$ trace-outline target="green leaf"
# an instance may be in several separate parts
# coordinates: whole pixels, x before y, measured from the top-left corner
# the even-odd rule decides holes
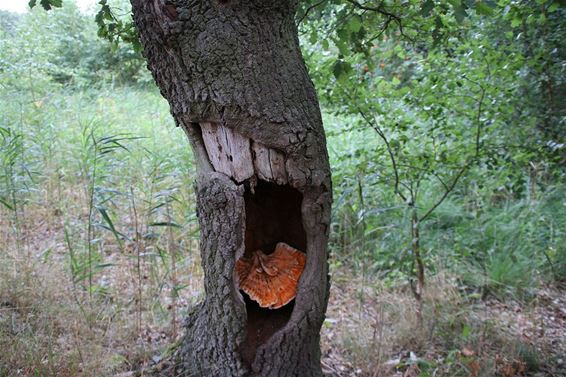
[[[109,228],[113,234],[120,246],[122,246],[122,241],[121,236],[124,236],[119,232],[117,231],[105,208],[99,207],[97,207],[97,209],[102,216],[105,221],[108,225]]]
[[[350,72],[351,72],[351,65],[348,63],[342,60],[337,60],[333,67],[333,73],[336,78],[340,80],[340,79],[344,77]]]
[[[9,205],[7,201],[1,198],[0,199],[0,204],[4,205],[4,206],[10,210],[13,210],[13,208],[10,204]]]
[[[40,0],[40,3],[42,7],[46,10],[51,10],[53,6],[58,8],[62,7],[62,0]],[[32,1],[34,7],[37,1],[33,0],[28,4],[32,5]]]
[[[335,44],[338,49],[340,54],[344,56],[349,54],[349,51],[347,43],[340,39],[334,41]]]
[[[362,21],[360,16],[358,15],[353,15],[350,19],[348,23],[348,27],[352,32],[357,33],[360,31],[362,25]]]
[[[140,41],[137,38],[131,41],[134,51],[138,53],[142,51],[142,46]]]
[[[318,34],[316,30],[314,28],[309,37],[309,41],[311,44],[315,44],[317,42],[318,38]]]
[[[478,14],[483,15],[489,16],[494,14],[494,10],[485,2],[477,2],[475,5],[475,9]]]
[[[424,2],[421,8],[421,15],[425,17],[429,16],[434,7],[434,3],[432,0],[428,0]]]
[[[339,39],[344,42],[347,42],[350,34],[346,28],[339,28],[336,33]]]
[[[560,6],[560,4],[556,2],[553,3],[549,6],[548,11],[550,13],[554,12],[558,10]]]
[[[471,329],[468,325],[464,325],[463,329],[462,330],[462,337],[464,338],[468,338],[469,334],[470,336]]]
[[[343,72],[343,66],[342,62],[338,61],[334,64],[333,69],[333,74],[335,77],[335,78],[339,79]]]
[[[456,20],[460,23],[462,23],[467,16],[468,16],[464,7],[462,6],[458,6],[454,8],[454,13]]]

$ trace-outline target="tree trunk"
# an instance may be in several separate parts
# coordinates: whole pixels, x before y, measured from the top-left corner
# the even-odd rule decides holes
[[[417,278],[416,287],[411,281],[411,286],[416,302],[416,310],[417,324],[419,328],[422,328],[423,320],[423,298],[425,286],[425,266],[421,255],[420,238],[420,222],[418,216],[417,210],[414,206],[412,209],[411,226],[411,247],[413,255]]]
[[[132,0],[134,19],[140,35],[148,65],[178,125],[184,129],[190,140],[197,167],[197,199],[201,238],[200,246],[205,277],[205,300],[188,317],[185,337],[177,353],[176,374],[194,376],[321,376],[319,334],[327,304],[329,286],[327,256],[327,243],[330,220],[331,192],[330,172],[320,112],[315,90],[308,76],[300,50],[294,18],[297,0]],[[306,253],[305,268],[300,278],[295,300],[279,309],[262,309],[239,290],[234,268],[236,260],[259,249],[270,254],[278,242],[284,242]]]

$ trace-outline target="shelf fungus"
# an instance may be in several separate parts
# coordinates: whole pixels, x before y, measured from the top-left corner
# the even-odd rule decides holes
[[[305,265],[306,255],[302,252],[280,241],[276,246],[274,252],[268,255],[265,254],[260,250],[253,252],[251,257],[244,257],[238,260],[236,264],[236,270],[238,277],[240,289],[244,291],[251,299],[255,301],[263,308],[276,309],[280,308],[288,303],[295,298],[296,294],[298,281]]]

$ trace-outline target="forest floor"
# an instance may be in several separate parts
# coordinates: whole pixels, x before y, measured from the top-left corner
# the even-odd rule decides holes
[[[173,290],[171,267],[147,244],[144,250],[148,256],[141,259],[134,244],[127,244],[119,252],[108,236],[104,260],[90,282],[97,287],[90,296],[84,288],[87,279],[72,279],[69,274],[70,254],[60,214],[36,207],[20,230],[20,242],[16,242],[6,217],[0,215],[0,350],[0,376],[72,376],[131,375],[131,371],[166,358],[171,345],[181,338],[183,314],[202,297],[202,276],[196,247],[177,260],[174,283],[183,289]],[[565,287],[543,286],[529,302],[501,300],[491,296],[479,297],[459,288],[456,277],[440,273],[428,280],[423,324],[417,327],[413,297],[405,286],[388,287],[372,276],[362,276],[351,269],[340,268],[332,271],[332,285],[327,317],[322,329],[323,369],[328,376],[504,376],[566,376],[566,291]]]
[[[423,325],[418,327],[414,310],[414,302],[409,287],[384,288],[380,282],[364,280],[359,277],[353,277],[350,272],[337,271],[334,275],[327,318],[323,332],[323,365],[328,376],[393,376],[406,377],[429,376],[504,376],[566,376],[566,287],[546,286],[538,290],[535,297],[528,303],[509,300],[503,301],[493,297],[481,299],[465,299],[463,294],[456,289],[456,279],[441,274],[431,279],[427,293]]]

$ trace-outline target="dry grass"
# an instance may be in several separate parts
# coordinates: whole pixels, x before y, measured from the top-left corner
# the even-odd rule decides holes
[[[19,241],[8,213],[2,212],[0,234],[0,350],[0,376],[93,376],[112,375],[149,365],[179,339],[181,322],[185,312],[202,296],[202,278],[196,248],[180,250],[176,266],[176,284],[184,287],[173,301],[171,264],[154,256],[141,259],[141,275],[137,269],[137,253],[140,245],[130,242],[120,249],[109,232],[101,233],[105,264],[111,264],[94,275],[95,290],[91,299],[83,282],[74,282],[69,271],[69,251],[64,238],[64,223],[85,215],[76,197],[60,212],[50,206],[30,205],[22,214]],[[414,313],[414,301],[407,287],[390,288],[370,277],[359,278],[353,271],[334,270],[329,307],[322,333],[323,366],[329,376],[503,376],[524,375],[555,376],[565,372],[558,350],[565,346],[566,304],[561,291],[549,289],[539,292],[539,299],[529,305],[474,300],[458,290],[455,277],[439,274],[428,282],[424,327],[419,328]],[[150,256],[157,246],[156,241],[147,240],[143,245],[143,251]],[[177,234],[172,245],[187,245],[187,233]],[[80,194],[67,192],[67,198]],[[140,276],[142,296],[139,302]]]
[[[401,362],[392,364],[391,360],[403,358],[403,353],[412,352],[419,355],[425,355],[430,332],[437,324],[427,322],[421,329],[417,325],[414,300],[408,290],[384,288],[379,282],[367,279],[354,278],[337,272],[333,278],[333,285],[331,291],[331,304],[327,313],[328,317],[323,335],[325,340],[325,352],[330,359],[338,351],[342,360],[348,360],[352,373],[360,375],[388,375],[388,365],[395,366]],[[458,307],[459,295],[440,275],[431,285],[435,289],[428,289],[426,302],[439,310]],[[339,366],[333,373],[340,375],[346,375],[338,372]]]
[[[69,252],[64,237],[64,224],[67,218],[80,219],[84,211],[80,206],[66,205],[66,216],[45,206],[29,206],[20,216],[19,241],[15,236],[14,225],[9,212],[0,212],[0,350],[0,376],[92,376],[111,375],[148,365],[179,338],[184,310],[199,299],[202,289],[202,279],[197,250],[185,250],[176,263],[176,281],[172,282],[170,260],[163,260],[151,255],[157,246],[150,241],[144,242],[146,257],[142,256],[140,275],[137,269],[136,243],[130,242],[121,251],[109,231],[98,244],[103,245],[104,262],[107,266],[94,275],[95,288],[91,299],[84,281],[74,281],[69,270]],[[184,288],[179,290],[178,296],[172,292],[173,283]],[[73,198],[74,193],[68,192],[68,198]],[[81,202],[70,200],[70,204]],[[141,303],[140,298],[140,281],[141,277]]]
[[[370,376],[374,377],[397,376],[401,377],[424,376],[476,377],[501,376],[553,376],[566,375],[563,352],[566,348],[566,301],[563,289],[547,287],[539,292],[540,300],[528,304],[505,303],[494,300],[481,301],[467,296],[456,288],[459,284],[454,277],[444,274],[440,274],[430,279],[426,290],[424,324],[419,328],[415,312],[415,302],[408,287],[387,288],[377,280],[352,276],[351,272],[335,271],[326,322],[323,328],[323,364],[328,376]]]

